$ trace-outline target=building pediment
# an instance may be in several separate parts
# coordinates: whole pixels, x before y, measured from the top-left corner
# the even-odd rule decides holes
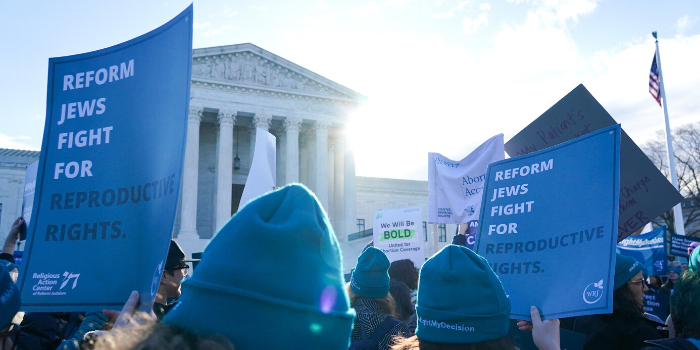
[[[361,103],[365,101],[366,97],[350,89],[321,76],[313,72],[252,44],[241,44],[193,50],[192,80],[194,84],[223,84],[237,89],[252,89],[268,91],[273,93],[302,95],[306,97],[339,100],[343,100],[348,102]]]

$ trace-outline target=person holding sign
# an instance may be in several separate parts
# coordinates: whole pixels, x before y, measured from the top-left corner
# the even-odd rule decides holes
[[[696,264],[700,256],[700,251],[690,255],[691,266],[677,282],[673,293],[670,298],[670,306],[672,323],[669,324],[669,331],[675,331],[675,336],[668,339],[664,339],[647,341],[648,345],[644,350],[666,349],[689,350],[696,350],[700,349],[700,303],[697,302],[700,300],[700,270],[692,266],[694,256]]]
[[[388,350],[395,336],[409,335],[410,331],[406,325],[395,318],[395,302],[390,293],[390,280],[388,272],[390,265],[389,259],[379,248],[369,247],[360,255],[355,269],[352,274],[351,279],[346,286],[351,306],[357,314],[351,336],[351,349],[365,349]]]
[[[515,350],[514,346],[507,337],[509,328],[511,305],[500,281],[486,260],[468,248],[455,245],[449,245],[425,262],[421,271],[419,285],[420,293],[416,309],[418,324],[415,336],[399,340],[392,350],[435,350],[458,349],[482,349]],[[533,322],[533,339],[540,350],[559,350],[559,320],[549,320],[542,322],[538,309],[533,306],[530,311]]]
[[[637,350],[644,346],[646,340],[660,339],[661,335],[655,327],[664,325],[648,320],[644,315],[644,292],[648,290],[642,271],[642,265],[634,258],[617,254],[615,268],[613,300],[613,313],[575,317],[572,331],[587,335],[584,350]]]

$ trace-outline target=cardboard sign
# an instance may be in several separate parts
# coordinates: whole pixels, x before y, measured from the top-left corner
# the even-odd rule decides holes
[[[620,190],[618,242],[634,232],[683,200],[682,196],[624,131],[622,130],[620,168]],[[513,157],[545,149],[617,123],[583,85],[579,85],[573,90],[505,144],[506,153]]]
[[[20,240],[26,240],[27,230],[30,224],[32,215],[37,175],[39,161],[36,161],[27,166],[25,172],[25,177],[22,208],[22,217],[25,223],[20,229]]]
[[[489,139],[460,161],[455,161],[436,153],[429,153],[428,168],[428,223],[461,224],[478,218],[486,168],[490,163],[504,159],[503,134],[499,134]]]
[[[649,275],[662,276],[667,274],[667,258],[668,260],[666,245],[666,227],[663,226],[648,233],[627,237],[617,244],[617,252],[622,255],[633,257],[643,265]]]
[[[670,255],[676,255],[674,256],[689,258],[689,255],[687,250],[689,245],[695,242],[700,243],[700,238],[696,237],[686,236],[682,235],[672,234],[671,238],[670,251]]]
[[[491,164],[488,169],[476,246],[476,252],[488,260],[493,270],[500,278],[512,304],[511,318],[530,319],[530,306],[537,306],[545,319],[560,318],[612,312],[612,302],[618,211],[620,126],[616,125],[541,151]]]
[[[644,311],[654,315],[665,321],[668,316],[669,304],[669,295],[664,293],[656,292],[650,290],[644,293]]]
[[[42,147],[39,161],[34,210],[18,282],[21,289],[22,310],[27,312],[84,311],[121,308],[133,289],[140,293],[140,310],[150,310],[155,299],[168,250],[178,203],[185,146],[190,89],[193,11],[191,5],[171,21],[149,33],[118,45],[89,53],[49,59],[47,108]]]
[[[276,182],[276,139],[274,135],[260,128],[256,128],[256,139],[253,158],[250,171],[242,194],[239,206],[239,211],[250,201],[274,189]]]
[[[530,331],[520,331],[517,325],[517,320],[511,320],[509,331],[507,336],[513,345],[520,350],[539,350],[533,341],[532,332]],[[583,350],[585,344],[586,336],[580,333],[569,331],[565,329],[560,329],[560,350]]]
[[[409,208],[379,211],[375,212],[375,216],[373,222],[373,237],[374,247],[382,250],[391,262],[404,259],[411,259],[417,268],[421,267],[425,259],[422,219],[422,207],[413,207]]]

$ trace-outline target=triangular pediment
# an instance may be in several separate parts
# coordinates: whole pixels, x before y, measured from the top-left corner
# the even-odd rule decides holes
[[[366,97],[350,89],[321,76],[313,72],[252,44],[247,43],[234,45],[197,49],[193,51],[192,80],[196,82],[216,83],[295,94],[324,98],[339,99],[361,103],[365,101]]]

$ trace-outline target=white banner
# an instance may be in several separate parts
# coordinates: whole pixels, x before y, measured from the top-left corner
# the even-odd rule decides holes
[[[422,207],[413,207],[408,208],[380,211],[376,211],[373,223],[373,232],[374,246],[383,251],[391,262],[398,260],[407,259],[411,259],[416,267],[421,267],[425,260],[424,245],[424,235],[422,223]]]
[[[486,141],[465,158],[459,161],[453,161],[437,153],[429,153],[429,167],[428,182],[429,186],[428,223],[461,224],[474,220],[478,220],[486,171],[489,164],[504,159],[504,139],[503,134],[499,134]]]
[[[254,153],[250,171],[240,200],[239,211],[251,200],[268,192],[273,190],[276,185],[276,140],[275,136],[260,128],[256,128],[256,139]]]

